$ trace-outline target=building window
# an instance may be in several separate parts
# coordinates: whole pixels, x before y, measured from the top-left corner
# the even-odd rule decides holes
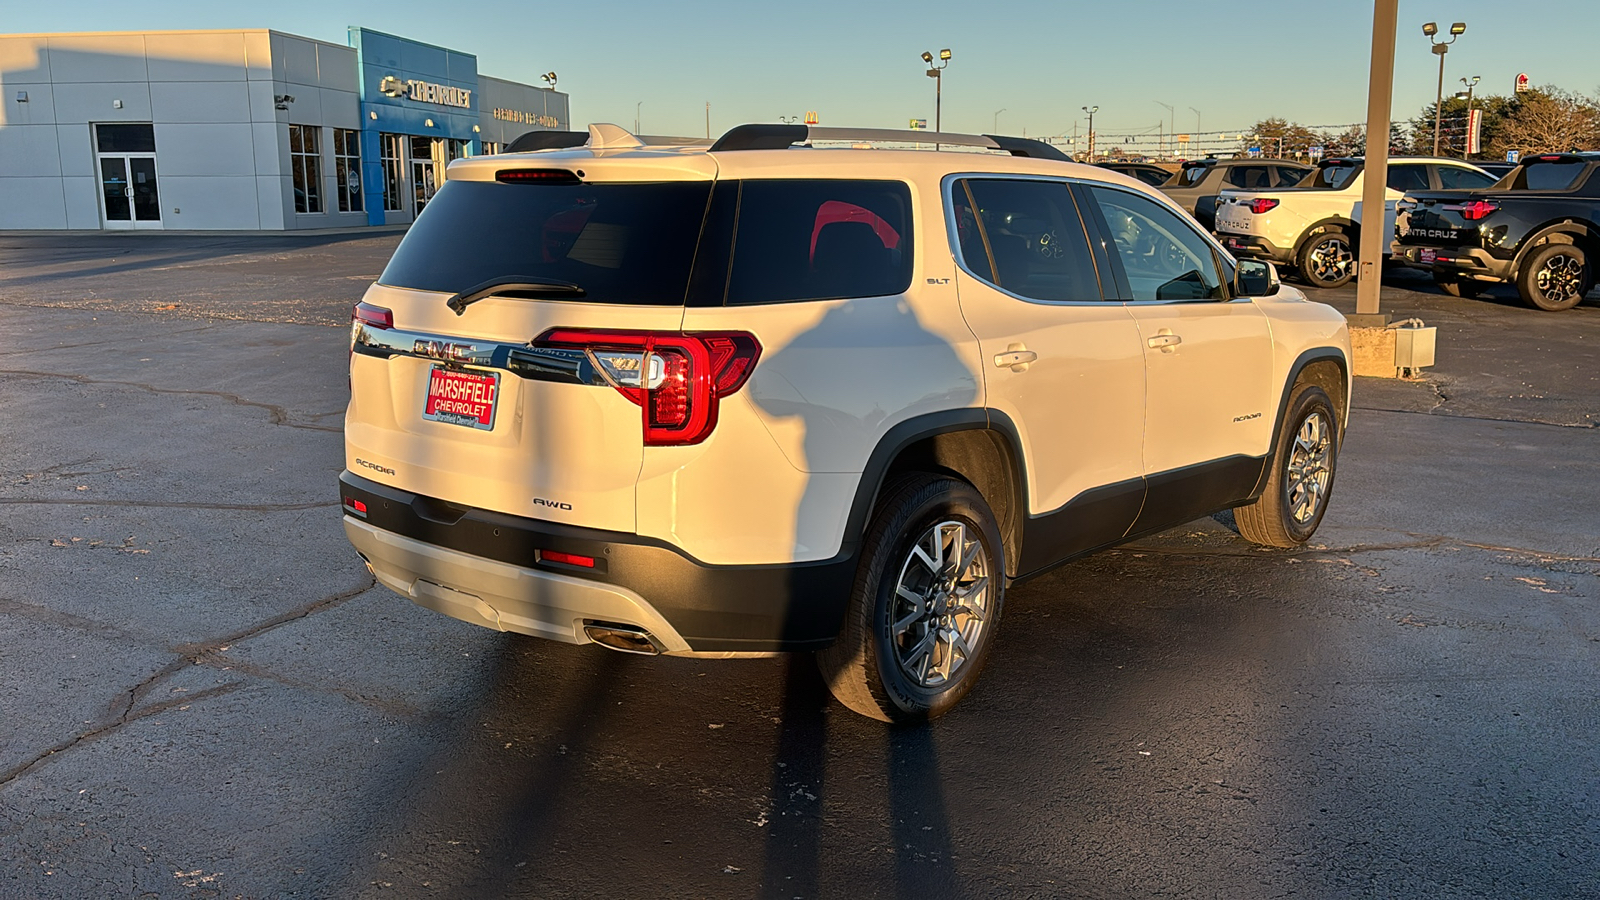
[[[289,128],[295,211],[299,213],[323,213],[321,191],[320,126],[292,125]]]
[[[482,143],[483,151],[483,155],[494,155],[500,153],[500,144],[495,142],[485,141]]]
[[[339,212],[359,212],[363,210],[363,199],[361,193],[359,131],[334,128],[333,134]]]
[[[384,210],[389,211],[402,211],[403,166],[402,135],[389,133],[380,133],[381,160],[384,179]]]

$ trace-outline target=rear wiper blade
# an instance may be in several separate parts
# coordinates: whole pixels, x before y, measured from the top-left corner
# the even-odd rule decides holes
[[[586,290],[575,283],[553,280],[535,280],[524,277],[499,277],[481,283],[456,294],[446,301],[446,305],[459,316],[463,314],[467,306],[479,300],[498,294],[517,294],[539,298],[551,298],[558,299],[586,297]]]

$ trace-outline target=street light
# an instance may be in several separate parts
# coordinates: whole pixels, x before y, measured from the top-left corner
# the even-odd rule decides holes
[[[640,110],[642,107],[642,101],[636,102],[636,111],[635,126],[633,134],[637,135],[640,130]]]
[[[1153,101],[1169,110],[1169,121],[1174,128],[1169,129],[1169,141],[1174,140],[1175,136],[1173,133],[1175,130],[1175,114],[1173,106],[1159,101]]]
[[[1437,41],[1438,27],[1436,23],[1430,22],[1423,25],[1423,33],[1429,37],[1433,53],[1439,56],[1439,66],[1438,85],[1436,93],[1436,108],[1433,156],[1439,156],[1440,140],[1440,130],[1442,107],[1442,91],[1445,57],[1451,44],[1466,30],[1466,24],[1461,22],[1452,23],[1449,30],[1450,39],[1446,41]]]
[[[949,63],[952,57],[952,51],[947,48],[939,51],[937,65],[931,52],[925,51],[921,54],[921,58],[929,67],[926,74],[936,80],[936,122],[935,129],[936,133],[942,132],[942,71]],[[936,142],[936,150],[940,146]]]
[[[548,84],[551,90],[555,90],[558,78],[557,73],[551,71],[540,76],[540,78]]]
[[[1091,163],[1094,161],[1094,155],[1095,133],[1093,127],[1093,119],[1094,113],[1098,111],[1098,105],[1092,107],[1086,106],[1081,108],[1088,114],[1088,158]]]
[[[998,124],[998,116],[1007,110],[1006,108],[1002,108],[994,113],[994,122],[993,133],[997,134],[999,133]]]
[[[778,120],[782,123],[791,124],[799,121],[800,116],[787,116],[779,115]]]
[[[1472,110],[1473,94],[1475,86],[1481,80],[1481,76],[1473,75],[1470,80],[1464,77],[1459,79],[1467,88],[1464,92],[1459,92],[1455,95],[1456,99],[1464,99],[1467,103],[1466,131],[1463,143],[1463,159],[1469,159],[1472,140]]]

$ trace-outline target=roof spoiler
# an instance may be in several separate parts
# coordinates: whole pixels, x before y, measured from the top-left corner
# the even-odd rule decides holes
[[[711,152],[787,149],[794,145],[818,141],[944,144],[975,147],[1005,151],[1013,156],[1071,162],[1072,158],[1058,148],[1039,140],[995,135],[974,135],[913,130],[825,127],[795,124],[747,124],[734,127],[710,146]]]
[[[645,147],[680,147],[707,146],[709,141],[702,138],[650,135],[634,135],[619,126],[608,124],[594,124],[586,131],[528,131],[507,145],[504,152],[514,153],[583,147],[594,149],[631,149]]]

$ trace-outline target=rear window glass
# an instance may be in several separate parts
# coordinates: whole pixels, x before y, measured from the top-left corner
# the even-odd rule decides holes
[[[1311,170],[1298,167],[1288,167],[1280,166],[1277,170],[1278,176],[1274,187],[1287,187],[1299,184]]]
[[[558,185],[463,181],[446,181],[401,242],[379,281],[388,286],[455,293],[497,278],[514,277],[532,282],[551,280],[575,283],[587,292],[583,302],[672,306],[683,302],[712,183],[708,182],[632,183]]]
[[[1330,165],[1319,168],[1315,177],[1306,187],[1342,189],[1359,170],[1359,166],[1351,165]]]
[[[1572,186],[1587,164],[1583,162],[1562,162],[1560,163],[1541,163],[1525,167],[1527,190],[1564,190]]]
[[[902,182],[841,180],[746,180],[742,184],[727,297],[729,305],[864,297],[900,293],[910,287],[911,263],[910,189]]]
[[[1181,171],[1179,182],[1179,186],[1193,186],[1203,180],[1212,167],[1203,165],[1201,166],[1185,166]]]

